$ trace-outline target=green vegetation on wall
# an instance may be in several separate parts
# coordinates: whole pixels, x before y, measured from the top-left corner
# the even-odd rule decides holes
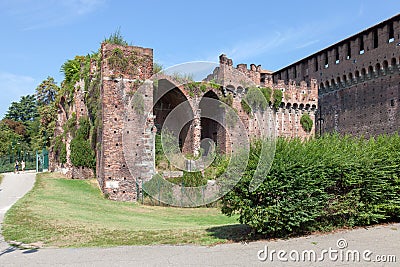
[[[280,106],[282,102],[283,96],[283,92],[280,90],[274,90],[273,93],[273,107],[276,109],[278,109]]]
[[[313,122],[311,118],[308,113],[304,113],[301,117],[300,119],[300,123],[303,129],[308,133],[312,130],[313,124]]]
[[[91,146],[90,139],[89,140],[91,124],[88,118],[82,117],[79,121],[79,127],[76,131],[76,136],[72,139],[71,144],[71,162],[74,166],[81,167],[86,167],[94,169],[96,164],[95,153]]]

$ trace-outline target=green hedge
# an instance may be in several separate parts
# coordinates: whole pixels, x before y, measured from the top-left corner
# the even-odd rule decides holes
[[[399,135],[383,136],[368,140],[361,138],[342,137],[335,135],[328,135],[318,139],[313,139],[303,142],[297,139],[293,140],[277,139],[276,154],[270,171],[259,188],[251,193],[248,188],[256,167],[248,167],[244,176],[234,189],[223,198],[222,212],[228,215],[239,214],[239,221],[250,226],[258,233],[277,237],[305,233],[317,230],[329,230],[346,226],[352,227],[384,222],[400,221],[400,139]],[[257,141],[252,144],[249,162],[248,166],[257,166],[258,158],[262,141]]]

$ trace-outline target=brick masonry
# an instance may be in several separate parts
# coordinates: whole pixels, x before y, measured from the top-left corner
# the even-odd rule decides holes
[[[345,134],[370,136],[385,133],[392,133],[397,132],[400,126],[399,108],[400,94],[400,78],[399,74],[400,48],[400,15],[397,15],[369,28],[295,63],[275,72],[272,77],[275,81],[280,79],[287,83],[290,79],[298,83],[303,80],[309,83],[313,79],[317,80],[319,87],[320,110],[323,123],[317,126],[323,132],[337,132]]]
[[[141,182],[150,179],[155,171],[154,160],[154,139],[156,131],[160,131],[168,114],[181,103],[187,101],[185,116],[175,118],[176,122],[190,118],[180,135],[182,153],[198,153],[201,139],[207,137],[214,140],[223,153],[233,152],[234,145],[245,143],[243,133],[249,137],[274,135],[278,136],[308,138],[321,128],[322,133],[334,131],[356,135],[373,135],[398,131],[400,120],[398,114],[400,106],[400,64],[400,24],[398,15],[337,43],[293,64],[275,72],[263,70],[260,65],[251,64],[249,69],[246,64],[233,65],[233,60],[224,55],[219,56],[219,66],[205,79],[220,85],[220,89],[210,84],[205,90],[194,92],[171,77],[159,73],[152,81],[153,55],[152,49],[138,47],[103,44],[101,48],[101,70],[101,81],[102,123],[98,133],[97,162],[97,179],[102,190],[111,200],[136,201],[141,190]],[[284,97],[279,108],[275,109],[271,106],[250,116],[243,110],[240,104],[249,86],[266,87],[283,92]],[[231,94],[233,98],[232,107],[236,109],[241,122],[231,127],[222,127],[204,118],[211,109],[201,101],[207,96],[218,100]],[[59,135],[69,115],[74,112],[79,116],[84,116],[87,112],[81,93],[76,89],[74,103],[76,104],[67,111],[60,105],[55,133]],[[305,132],[299,123],[303,113],[308,113],[313,121],[314,126],[311,132]],[[123,64],[119,65],[111,60],[116,54],[116,50],[122,51]],[[70,170],[76,176],[84,175],[84,170]],[[222,120],[227,118],[224,110],[218,109]],[[315,127],[318,117],[323,118],[323,123]],[[161,98],[162,91],[173,89]],[[139,94],[140,99],[134,99]]]

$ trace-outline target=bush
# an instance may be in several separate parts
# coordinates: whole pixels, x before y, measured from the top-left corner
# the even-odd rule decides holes
[[[273,107],[276,109],[278,109],[280,106],[282,102],[283,96],[283,94],[281,90],[277,89],[273,91]]]
[[[86,167],[94,169],[96,165],[95,153],[91,146],[91,143],[89,138],[90,132],[90,127],[91,127],[89,119],[85,117],[81,117],[79,121],[79,127],[76,131],[76,136],[71,142],[71,153],[70,158],[73,165],[77,167]],[[60,161],[62,155],[60,153]]]
[[[312,130],[313,124],[313,122],[311,118],[308,113],[304,113],[301,117],[300,119],[300,123],[303,129],[308,133]]]
[[[270,171],[261,185],[254,192],[249,192],[249,185],[258,162],[258,157],[260,153],[260,141],[252,143],[248,167],[244,176],[236,186],[223,199],[222,213],[229,215],[239,213],[239,221],[252,227],[256,232],[277,237],[309,232],[317,230],[329,230],[345,226],[361,226],[384,222],[400,221],[400,139],[399,135],[389,136],[382,136],[368,140],[361,138],[341,137],[337,135],[328,135],[318,139],[313,139],[303,142],[297,139],[292,140],[282,139],[277,140],[276,154]]]

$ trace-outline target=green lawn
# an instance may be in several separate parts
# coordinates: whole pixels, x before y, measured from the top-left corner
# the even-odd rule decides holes
[[[218,208],[179,208],[152,206],[106,200],[101,194],[95,180],[73,180],[65,179],[61,175],[47,173],[38,175],[36,183],[32,191],[19,201],[7,212],[3,226],[3,234],[7,241],[19,241],[25,243],[42,242],[47,246],[67,247],[166,244],[185,244],[189,243],[207,245],[228,242],[232,240],[241,240],[247,233],[247,228],[237,223],[236,219],[223,216]]]

